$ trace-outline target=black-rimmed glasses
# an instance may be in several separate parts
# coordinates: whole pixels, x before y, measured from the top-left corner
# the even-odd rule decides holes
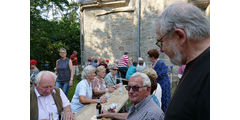
[[[139,90],[139,88],[143,88],[148,86],[137,87],[139,86],[125,86],[126,90],[130,91],[131,87],[134,92],[140,91]]]
[[[169,31],[163,35],[160,39],[157,39],[157,42],[155,44],[160,48],[162,48],[163,45],[162,44],[163,40],[162,42],[163,38],[171,31]]]

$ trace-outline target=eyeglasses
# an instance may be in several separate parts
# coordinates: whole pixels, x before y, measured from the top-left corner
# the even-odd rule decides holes
[[[163,41],[161,40],[171,31],[169,31],[163,35],[160,39],[157,39],[157,42],[155,44],[160,48],[162,48],[163,45],[162,44]]]
[[[117,71],[119,69],[113,69],[111,70]]]
[[[126,90],[130,91],[131,87],[134,92],[140,91],[139,90],[139,88],[143,88],[148,86],[137,87],[139,86],[125,86]]]

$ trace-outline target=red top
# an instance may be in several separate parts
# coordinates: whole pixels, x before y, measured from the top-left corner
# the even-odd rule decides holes
[[[71,61],[72,59],[72,63],[75,67],[75,65],[78,65],[77,59],[77,55],[76,57],[73,53],[70,57]]]

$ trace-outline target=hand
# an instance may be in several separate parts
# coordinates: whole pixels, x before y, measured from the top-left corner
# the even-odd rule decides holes
[[[73,80],[70,80],[69,83],[69,87],[72,87],[73,83]]]
[[[73,120],[74,118],[74,114],[70,111],[64,111],[64,116],[65,120]]]
[[[116,89],[121,85],[117,84],[114,86],[115,88]]]
[[[111,88],[116,89],[116,86],[114,86]]]
[[[101,96],[103,97],[100,97],[100,102],[103,103],[107,102],[107,98],[105,96]]]
[[[113,87],[110,87],[108,91],[111,93],[115,90]]]
[[[111,118],[112,118],[111,113],[106,111],[107,110],[102,110],[102,114],[99,114],[100,117]]]

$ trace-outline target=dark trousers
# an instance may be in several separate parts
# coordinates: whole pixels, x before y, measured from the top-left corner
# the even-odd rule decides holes
[[[117,68],[119,69],[119,74],[120,72],[119,76],[122,78],[126,78],[126,74],[128,69],[128,67],[121,67]]]

